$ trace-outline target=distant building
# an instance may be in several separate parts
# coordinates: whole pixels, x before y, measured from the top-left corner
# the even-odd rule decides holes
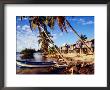
[[[68,53],[68,51],[69,45],[65,44],[67,45],[60,47],[60,51],[63,53]]]
[[[76,44],[67,45],[66,43],[65,46],[62,46],[59,48],[61,53],[82,53],[82,54],[88,54],[90,52],[90,50],[88,50],[87,46],[91,49],[92,52],[94,52],[94,39],[88,39],[86,41],[84,41],[86,43],[84,44],[80,40],[76,42]],[[85,45],[85,44],[87,44]],[[86,46],[86,45],[88,45]]]

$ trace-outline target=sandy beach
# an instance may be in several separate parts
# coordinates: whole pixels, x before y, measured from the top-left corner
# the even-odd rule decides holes
[[[75,61],[78,62],[76,61],[89,62],[94,63],[94,55],[92,55],[80,54],[68,53],[66,54],[62,54],[62,56],[63,56],[65,60],[63,61],[70,62]],[[54,58],[55,60],[58,59],[56,60],[61,59],[63,58],[59,57],[61,55],[57,54],[57,56],[55,55],[48,55],[47,58]]]
[[[16,71],[18,72],[15,73],[20,74],[72,74],[70,73],[75,74],[94,74],[94,55],[85,55],[83,54],[81,55],[70,53],[68,54],[62,54],[64,58],[65,58],[67,59],[63,60],[59,58],[59,61],[57,57],[56,59],[56,56],[52,55],[48,55],[47,57],[54,60],[55,61],[59,64],[61,65],[62,64],[67,64],[68,62],[68,67],[64,68],[51,67],[45,68],[22,68]]]

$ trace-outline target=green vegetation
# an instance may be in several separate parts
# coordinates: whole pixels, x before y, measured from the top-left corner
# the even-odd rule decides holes
[[[50,43],[54,45],[54,43],[51,39],[51,37],[52,37],[47,29],[48,26],[50,29],[54,29],[55,25],[55,23],[56,21],[61,31],[63,32],[65,32],[63,31],[68,32],[67,29],[67,27],[72,28],[70,29],[74,32],[72,33],[75,33],[83,44],[87,46],[85,47],[87,47],[89,51],[93,53],[89,47],[88,47],[84,41],[85,40],[87,39],[86,35],[82,35],[80,36],[77,32],[72,26],[68,20],[67,20],[66,16],[20,16],[22,22],[23,18],[28,18],[31,30],[38,30],[39,32],[39,37],[38,35],[39,39],[39,41],[38,39],[39,44],[41,44],[41,49],[45,55],[49,54],[48,50],[49,46]],[[71,18],[73,18],[72,16]]]
[[[51,54],[55,54],[56,52],[55,47],[49,47],[48,51],[50,55]]]
[[[39,38],[38,43],[41,44],[41,50],[44,54],[48,54],[48,48],[50,41],[44,32],[41,32],[39,36],[38,35]],[[50,37],[52,37],[48,31],[46,31],[47,35]]]
[[[49,47],[49,43],[53,44],[54,42],[51,40],[49,39],[52,37],[47,29],[48,26],[50,29],[54,29],[55,23],[56,21],[59,27],[62,32],[65,31],[67,32],[67,29],[66,29],[68,25],[68,23],[66,22],[68,22],[65,16],[21,16],[20,19],[21,17],[21,22],[24,18],[28,18],[29,20],[31,30],[36,30],[37,27],[39,29],[37,29],[39,32],[39,37],[38,35],[39,39],[38,41],[41,46],[41,48],[40,48],[44,54],[48,54],[49,52],[48,51]]]
[[[22,59],[30,59],[34,58],[33,55],[36,51],[35,49],[27,49],[27,48],[23,50],[19,53],[24,55],[21,56]]]

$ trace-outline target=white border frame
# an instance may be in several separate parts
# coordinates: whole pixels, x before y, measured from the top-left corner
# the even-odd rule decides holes
[[[6,38],[5,43],[6,53],[5,58],[6,56],[5,63],[5,87],[49,87],[93,87],[106,87],[107,85],[107,5],[105,4],[96,5],[98,4],[90,5],[91,4],[87,5],[76,5],[78,4],[72,5],[16,5],[18,4],[11,5],[11,4],[5,6],[5,40]],[[48,16],[46,15],[53,16],[53,15],[56,16],[60,15],[63,16],[95,16],[95,75],[16,75],[16,16],[34,16],[32,15],[41,16]],[[37,10],[37,12],[36,12],[33,10]],[[72,12],[73,10],[74,12],[74,13]],[[51,10],[51,14],[50,12]],[[82,12],[83,10],[83,14]],[[103,65],[103,69],[102,67]]]

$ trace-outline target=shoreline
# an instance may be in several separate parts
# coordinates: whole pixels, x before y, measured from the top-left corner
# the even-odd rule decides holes
[[[66,56],[63,54],[66,59],[66,62],[64,60],[57,60],[60,58],[53,56],[55,55],[47,55],[46,58],[51,59],[57,62],[59,62],[57,63],[61,65],[66,64],[64,63],[68,62],[68,66],[65,68],[61,68],[63,69],[55,67],[41,68],[23,68],[16,71],[16,74],[84,74],[88,75],[89,73],[89,75],[94,74],[94,55],[79,55],[81,56],[73,54],[67,55]]]

